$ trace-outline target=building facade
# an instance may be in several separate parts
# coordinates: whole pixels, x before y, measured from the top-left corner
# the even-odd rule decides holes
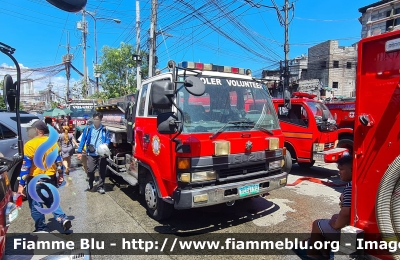
[[[295,83],[299,81],[299,80],[303,80],[306,79],[307,75],[308,63],[308,57],[304,54],[299,57],[297,57],[289,61],[290,81],[291,83]]]
[[[362,24],[362,28],[361,37],[364,38],[370,36],[377,35],[400,27],[400,0],[381,0],[367,6],[362,7],[358,10],[362,15],[359,20]]]
[[[312,47],[308,49],[308,58],[307,79],[318,79],[322,85],[320,94],[321,98],[335,97],[350,97],[355,95],[356,64],[357,60],[357,44],[350,47],[340,47],[338,41],[330,40]]]

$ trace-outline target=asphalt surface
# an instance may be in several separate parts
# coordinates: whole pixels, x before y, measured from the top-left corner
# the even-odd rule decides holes
[[[73,164],[75,168],[66,179],[63,185],[58,189],[61,196],[61,206],[72,221],[72,233],[167,233],[199,231],[210,233],[301,233],[305,235],[310,232],[312,221],[321,218],[328,218],[339,212],[339,197],[343,187],[333,187],[308,181],[301,182],[295,186],[288,186],[271,192],[267,196],[236,202],[234,206],[220,205],[205,208],[177,211],[169,220],[160,222],[151,219],[146,213],[143,198],[137,193],[135,188],[128,185],[118,177],[107,178],[106,188],[106,194],[85,192],[87,184],[85,180],[86,175],[77,160],[73,159]],[[302,169],[295,164],[288,179],[288,185],[303,177],[311,177],[337,184],[343,184],[338,176],[335,164],[317,164],[310,169]],[[27,201],[25,201],[17,219],[9,228],[8,233],[31,233],[34,229],[34,223],[31,217]],[[197,256],[155,255],[132,256],[105,256],[93,255],[91,259],[226,259],[228,256],[206,256],[201,254]],[[240,256],[229,256],[230,259],[300,259],[296,256]],[[51,233],[63,233],[62,228],[54,219],[52,215],[45,215]],[[20,259],[40,259],[41,255],[28,256],[6,255],[3,259],[9,260]],[[7,250],[8,254],[12,251]]]

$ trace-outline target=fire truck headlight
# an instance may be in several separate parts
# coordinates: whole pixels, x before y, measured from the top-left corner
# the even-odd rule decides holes
[[[215,151],[214,152],[215,156],[222,156],[229,155],[230,153],[230,142],[228,141],[215,141],[214,143],[214,147]]]
[[[279,140],[280,142],[279,138],[268,138],[269,144],[269,150],[275,150],[279,149]]]
[[[313,151],[316,152],[320,152],[324,151],[324,143],[314,143],[313,146]]]
[[[186,170],[190,169],[190,158],[177,158],[177,168],[180,170]]]
[[[180,176],[180,181],[182,182],[189,183],[190,181],[190,173],[182,173]]]
[[[281,168],[282,166],[282,162],[281,160],[277,160],[277,161],[270,162],[269,165],[269,170]]]
[[[208,194],[203,194],[199,195],[195,195],[193,198],[193,202],[195,203],[204,202],[208,201]]]
[[[192,175],[191,182],[200,182],[204,181],[215,180],[216,178],[216,172],[214,171],[205,171],[201,172],[193,172]]]

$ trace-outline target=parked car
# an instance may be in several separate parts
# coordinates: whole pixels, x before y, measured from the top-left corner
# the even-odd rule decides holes
[[[6,157],[11,158],[18,153],[18,148],[17,121],[15,113],[11,112],[0,112],[0,152]],[[33,122],[34,122],[40,119],[36,116],[22,111],[20,114],[22,132],[22,139],[24,144],[33,137],[34,129],[30,128]],[[10,182],[13,191],[17,191],[18,187],[18,182],[19,172],[11,171],[8,172],[8,175]]]

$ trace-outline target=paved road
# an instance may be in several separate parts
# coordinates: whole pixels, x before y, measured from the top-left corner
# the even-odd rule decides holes
[[[309,233],[312,221],[317,218],[328,218],[339,211],[339,196],[343,187],[332,187],[307,181],[302,182],[295,186],[290,186],[270,192],[269,196],[238,202],[234,206],[220,205],[199,209],[176,211],[169,221],[157,222],[147,216],[143,199],[136,193],[136,189],[127,185],[121,180],[117,178],[107,180],[105,195],[85,192],[86,184],[84,171],[77,165],[77,161],[73,160],[76,167],[59,191],[62,199],[61,206],[73,222],[72,232],[77,233],[159,233],[198,231],[220,233]],[[342,184],[338,176],[335,164],[326,165],[317,164],[307,171],[294,165],[288,180],[289,185],[302,177],[314,177],[326,181]],[[27,202],[25,202],[18,218],[10,227],[9,233],[28,233],[34,231],[34,224],[30,214]],[[299,259],[294,256],[232,256],[231,259]],[[197,256],[185,256],[164,255],[160,256],[151,256],[151,259],[197,259],[212,258],[203,255]],[[149,256],[96,256],[92,259],[149,259]],[[52,233],[63,232],[51,215],[48,215],[49,227]],[[6,256],[5,260],[22,259],[38,259],[39,257],[26,256],[22,257]],[[226,256],[214,256],[213,259],[226,259]]]

